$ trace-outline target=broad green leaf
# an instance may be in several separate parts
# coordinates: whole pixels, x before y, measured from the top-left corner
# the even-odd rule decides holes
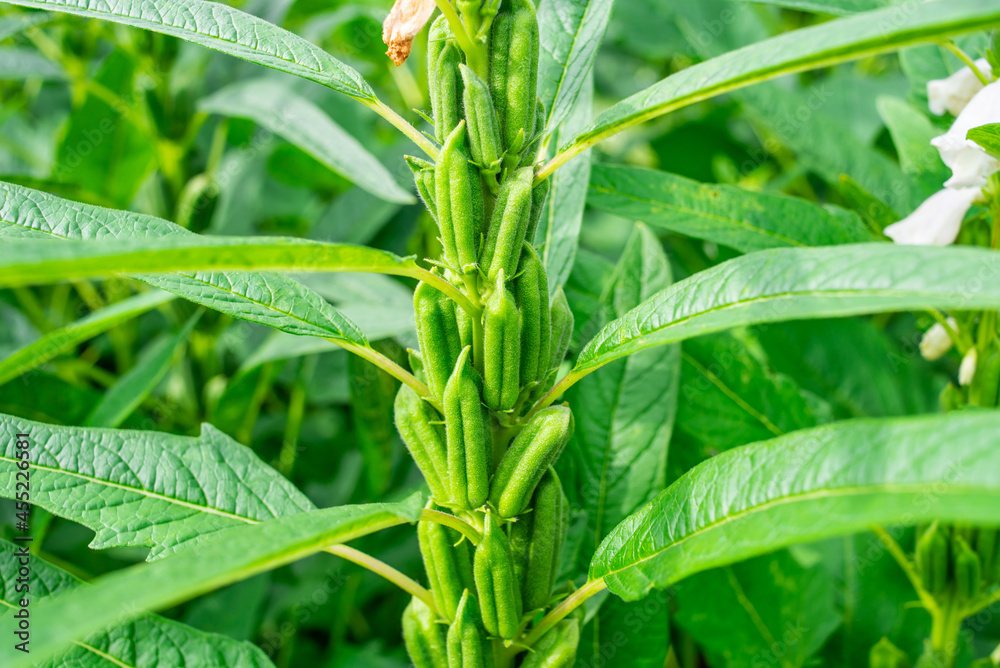
[[[92,549],[136,545],[151,548],[151,560],[200,544],[210,534],[238,525],[264,521],[314,509],[312,503],[281,475],[259,460],[253,452],[206,423],[197,438],[154,432],[53,426],[12,416],[0,416],[0,435],[4,436],[0,458],[0,496],[14,498],[16,491],[16,433],[28,434],[31,441],[31,464],[32,504],[95,530]]]
[[[547,129],[554,130],[570,114],[592,74],[596,54],[603,40],[610,18],[613,0],[545,0],[539,5],[538,16],[541,45],[538,78],[538,95],[548,114]]]
[[[1000,159],[1000,124],[994,123],[971,129],[968,133],[968,139],[973,141],[980,145],[984,150],[995,158]]]
[[[609,530],[663,490],[666,484],[667,455],[677,407],[677,392],[680,375],[680,349],[676,345],[643,352],[607,367],[575,386],[568,395],[578,424],[559,466],[572,472],[562,477],[572,506],[587,517],[583,551],[584,565]],[[594,648],[613,643],[627,646],[628,666],[663,666],[670,646],[669,628],[665,600],[653,611],[607,600],[590,624],[584,627],[581,642],[581,659],[586,662]],[[646,226],[637,225],[619,263],[607,306],[611,316],[622,314],[672,282],[670,266],[658,239]],[[640,628],[620,620],[644,612],[648,618]]]
[[[575,263],[586,202],[587,185],[590,179],[592,156],[587,152],[571,160],[565,167],[550,177],[550,189],[534,240],[541,248],[542,258],[548,274],[550,293],[567,281]],[[586,81],[570,114],[556,131],[556,139],[572,136],[589,121],[593,111],[594,82],[591,75]]]
[[[942,188],[943,183],[950,177],[950,171],[943,162],[937,149],[929,142],[941,133],[922,112],[900,98],[881,95],[877,100],[877,108],[889,131],[898,155],[903,173],[912,178],[913,199],[922,201]],[[912,207],[901,207],[905,212]],[[911,201],[911,205],[917,205],[916,201]]]
[[[18,34],[30,28],[45,24],[54,18],[51,14],[40,12],[33,13],[15,14],[0,16],[0,41],[4,40],[10,37]]]
[[[287,277],[275,273],[234,271],[226,272],[199,271],[188,274],[142,277],[143,281],[189,300],[238,318],[266,325],[291,334],[319,336],[364,345],[368,343],[361,330],[313,291]],[[4,244],[11,243],[5,238],[54,238],[68,240],[153,240],[167,237],[200,238],[177,225],[155,217],[85,205],[58,198],[43,192],[0,182],[0,238],[4,238]]]
[[[90,387],[71,384],[53,374],[38,371],[19,378],[19,382],[0,385],[0,413],[9,413],[52,424],[79,424],[92,412],[103,396],[99,391]]]
[[[574,139],[564,159],[629,127],[707,98],[774,77],[900,49],[906,46],[991,27],[1000,22],[1000,7],[992,0],[953,0],[948,2],[921,3],[907,8],[913,11],[901,12],[892,7],[843,18],[783,34],[687,68],[616,104],[601,114],[590,127]]]
[[[834,208],[824,208],[808,201],[782,195],[754,192],[733,186],[704,184],[675,175],[653,170],[620,166],[599,165],[594,168],[588,199],[590,205],[628,219],[642,221],[654,227],[725,245],[743,252],[750,252],[767,248],[795,246],[818,246],[865,242],[874,240],[856,214]]]
[[[75,647],[53,659],[36,665],[45,668],[158,668],[166,666],[181,668],[225,668],[232,666],[251,668],[273,668],[273,664],[259,648],[248,642],[237,641],[222,635],[206,633],[181,623],[155,615],[143,615],[105,632],[95,632],[74,643]],[[84,585],[74,576],[32,554],[28,558],[28,579],[31,607],[53,595],[66,593]],[[20,552],[22,545],[0,540],[0,611],[8,608],[16,610],[23,595],[17,590],[18,574],[23,556]]]
[[[944,382],[920,356],[915,338],[900,345],[868,320],[851,318],[798,321],[759,327],[756,334],[767,355],[769,364],[776,370],[793,378],[803,388],[829,401],[833,406],[838,417],[885,417],[921,414],[935,411]]]
[[[705,649],[711,664],[736,668],[757,668],[762,665],[796,668],[810,664],[809,660],[842,620],[834,604],[834,589],[828,572],[818,563],[817,554],[803,550],[782,551],[740,563],[696,574],[674,586],[674,598],[677,606],[676,623],[691,635]]]
[[[0,362],[0,385],[5,383],[45,363],[82,342],[94,337],[174,299],[174,295],[158,290],[152,290],[134,296],[100,309],[65,327],[49,332],[34,342],[17,350]]]
[[[759,344],[745,332],[722,333],[684,341],[682,348],[682,365],[677,417],[670,453],[669,479],[673,480],[706,459],[741,445],[771,438],[819,424],[816,412],[803,395],[799,386],[788,377],[772,373],[753,352]]]
[[[5,255],[0,258],[0,287],[50,283],[81,278],[101,277],[117,274],[152,274],[185,271],[244,269],[281,270],[299,272],[364,272],[412,275],[418,270],[415,260],[372,248],[345,244],[330,244],[286,237],[218,237],[174,235],[157,239],[58,242],[48,239],[12,239],[5,242]]]
[[[177,352],[185,343],[198,318],[196,313],[179,332],[161,335],[146,347],[139,356],[135,366],[127,372],[112,386],[107,390],[101,402],[85,421],[84,426],[111,428],[117,427],[150,395],[166,374],[175,359]]]
[[[969,247],[917,247],[874,243],[821,248],[770,249],[739,257],[699,273],[659,293],[619,319],[605,326],[580,354],[575,371],[578,376],[621,357],[643,349],[748,324],[928,308],[1000,309],[1000,284],[986,278],[1000,273],[1000,254],[991,250]]]
[[[24,79],[36,78],[47,81],[65,79],[65,73],[56,65],[42,55],[36,50],[24,47],[0,47],[0,80],[17,81]]]
[[[867,420],[841,422],[730,450],[699,465],[638,512],[619,525],[602,544],[591,565],[590,579],[603,578],[610,591],[628,600],[639,598],[654,587],[662,588],[708,568],[724,566],[786,546],[861,531],[872,525],[938,520],[988,525],[997,522],[995,509],[1000,502],[1000,482],[994,474],[1000,462],[995,436],[1000,426],[1000,412],[986,411],[907,419]]]
[[[375,101],[374,93],[358,72],[334,58],[323,50],[302,38],[268,22],[223,4],[201,0],[122,0],[113,4],[102,0],[1,0],[8,4],[72,14],[88,18],[100,19],[161,33],[208,47],[248,61],[317,82],[339,92],[363,101]]]
[[[98,578],[91,587],[83,587],[35,605],[33,611],[31,655],[22,655],[6,643],[0,646],[0,658],[6,668],[20,668],[45,659],[68,648],[71,643],[111,624],[120,624],[145,612],[173,606],[207,592],[312,555],[326,548],[387,528],[417,520],[424,501],[417,495],[402,503],[344,506],[292,515],[254,525],[230,528],[216,534],[197,546],[158,562],[138,565]],[[8,614],[0,618],[0,632],[10,638],[15,620]]]
[[[892,5],[892,0],[741,0],[745,2],[772,5],[790,9],[835,15],[839,16],[848,15],[880,9]]]
[[[312,102],[296,93],[293,88],[277,79],[254,79],[233,84],[201,100],[198,106],[203,112],[250,119],[304,151],[330,169],[350,180],[368,192],[390,202],[409,204],[415,202],[414,197],[400,186],[389,171],[357,140]]]

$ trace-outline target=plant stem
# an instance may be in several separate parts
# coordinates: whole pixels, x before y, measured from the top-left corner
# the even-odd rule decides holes
[[[942,668],[951,668],[954,664],[954,659],[957,653],[958,637],[964,617],[962,607],[958,602],[954,593],[950,593],[944,603],[932,617],[931,648],[938,666]]]
[[[973,59],[969,56],[951,40],[943,40],[940,45],[961,60],[973,73],[983,85],[987,85],[992,82],[981,72]]]
[[[418,583],[399,571],[385,563],[365,553],[346,545],[335,545],[326,549],[328,553],[333,554],[358,565],[381,576],[391,582],[416,598],[420,599],[433,613],[438,614],[433,597],[430,592]]]
[[[539,623],[524,639],[524,645],[532,646],[548,631],[588,599],[606,588],[605,581],[601,578],[587,583],[578,589],[544,617]]]
[[[421,514],[420,520],[437,523],[448,527],[460,532],[466,538],[476,546],[482,539],[481,533],[474,527],[467,522],[453,515],[436,510],[424,509]]]
[[[396,112],[378,99],[369,100],[361,99],[360,101],[381,116],[410,139],[433,160],[437,160],[439,152],[437,147],[422,133],[404,119]]]
[[[897,541],[883,528],[879,526],[871,526],[871,530],[890,553],[900,566],[918,595],[922,604],[932,616],[939,614],[939,607],[933,596],[924,589],[919,576],[914,567]]]
[[[570,387],[580,380],[599,368],[599,366],[585,371],[572,371],[556,384],[542,397],[539,400],[527,415],[522,420],[526,422],[537,413],[550,405]]]
[[[464,23],[452,5],[451,0],[435,0],[438,7],[448,22],[462,51],[466,54],[469,66],[476,74],[485,79],[487,77],[485,51],[479,48],[474,40],[469,34]]]
[[[450,282],[438,275],[421,267],[417,267],[402,274],[426,283],[436,288],[458,304],[475,322],[482,316],[482,308],[476,305],[473,301]]]
[[[330,341],[359,356],[377,366],[416,391],[418,395],[440,411],[442,408],[439,401],[434,397],[427,386],[395,362],[379,352],[369,347],[332,338],[325,339]]]

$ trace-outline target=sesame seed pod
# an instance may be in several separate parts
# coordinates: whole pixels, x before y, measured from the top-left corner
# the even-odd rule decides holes
[[[484,345],[483,359],[484,371],[484,401],[489,408],[499,411],[511,410],[516,403],[520,388],[521,317],[513,296],[505,286],[504,273],[501,269],[497,278],[493,293],[487,302],[483,311]]]
[[[415,321],[424,369],[428,382],[429,388],[435,397],[441,397],[461,350],[461,341],[455,303],[434,287],[426,283],[420,283],[414,292],[414,303]]]
[[[519,587],[515,577],[510,548],[507,538],[491,513],[487,513],[483,538],[476,549],[474,559],[474,575],[483,624],[489,635],[509,639],[517,634],[521,616],[521,604]]]
[[[489,484],[489,473],[492,461],[492,438],[488,415],[482,404],[480,393],[481,381],[470,360],[471,348],[467,346],[460,355],[451,377],[446,385],[443,398],[449,478],[451,489],[451,503],[458,508],[469,510],[480,507],[488,498]]]
[[[531,213],[533,172],[529,167],[517,172],[501,185],[480,259],[480,266],[490,282],[494,283],[502,270],[508,277],[516,274]]]
[[[413,598],[410,603],[404,611],[402,619],[403,634],[406,648],[415,668],[439,668],[447,663],[446,638],[444,626],[438,622],[437,616],[419,599]]]
[[[443,419],[434,408],[420,397],[412,388],[404,384],[397,393],[394,408],[396,426],[408,450],[427,482],[433,496],[439,502],[448,503],[450,495],[448,480],[447,457],[443,430],[439,423]]]

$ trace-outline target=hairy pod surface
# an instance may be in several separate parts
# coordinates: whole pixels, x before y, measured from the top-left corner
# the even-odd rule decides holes
[[[470,147],[473,159],[485,172],[494,174],[498,173],[503,151],[501,144],[499,122],[494,107],[488,84],[465,65],[460,65],[460,71],[463,83],[463,96],[465,116]]]
[[[492,438],[488,415],[482,404],[480,393],[481,381],[470,360],[471,348],[467,346],[461,353],[444,391],[443,404],[446,427],[446,442],[449,478],[451,489],[451,501],[457,508],[469,510],[480,507],[489,496],[489,474],[492,458]]]
[[[462,59],[461,51],[445,16],[439,16],[430,27],[428,42],[428,80],[436,138],[442,143],[461,121],[461,82],[459,69]]]
[[[536,414],[518,436],[505,454],[492,481],[490,501],[503,519],[515,517],[525,510],[537,485],[551,464],[556,460],[571,436],[574,428],[574,418],[571,410],[564,405],[545,409]]]
[[[567,618],[556,625],[537,642],[521,664],[521,668],[569,668],[574,665],[580,638],[580,623],[578,619],[572,618]]]
[[[514,276],[518,267],[531,213],[533,172],[528,167],[517,172],[501,185],[480,259],[480,266],[490,282],[495,283],[501,271],[508,277]]]
[[[514,292],[516,301],[521,313],[521,325],[520,382],[523,387],[543,379],[549,369],[551,325],[548,278],[541,260],[531,245],[525,242],[518,276],[514,283]]]
[[[447,503],[450,497],[445,439],[441,424],[442,418],[434,408],[420,397],[410,386],[403,384],[397,392],[394,406],[396,426],[404,443],[427,482],[433,496],[438,502]]]
[[[425,160],[411,156],[405,156],[405,160],[413,175],[418,194],[434,220],[437,221],[436,204],[436,195],[434,182],[435,172],[435,166],[431,163]]]
[[[467,589],[461,598],[455,618],[447,633],[446,640],[448,668],[487,668],[488,651],[478,625],[474,607],[474,600]]]
[[[535,246],[538,226],[545,209],[545,205],[551,186],[551,179],[547,179],[535,186],[532,192],[532,207],[525,239],[533,246]]]
[[[455,303],[440,291],[428,284],[421,282],[414,292],[414,303],[415,321],[424,369],[431,392],[438,398],[442,397],[446,385],[461,351],[461,340]]]
[[[537,77],[539,53],[539,31],[534,4],[529,0],[512,0],[504,2],[493,22],[491,42],[490,83],[495,108],[501,124],[501,134],[505,148],[515,154],[520,154],[525,139],[533,136],[535,130]]]
[[[439,623],[436,615],[420,600],[414,597],[403,613],[402,622],[404,640],[407,651],[415,668],[438,668],[447,664],[446,634],[445,627]]]
[[[962,537],[957,537],[953,540],[955,572],[956,592],[962,597],[968,600],[975,598],[979,591],[982,572],[982,565],[979,557]]]
[[[531,611],[545,608],[551,597],[559,565],[559,559],[568,524],[568,503],[560,482],[554,470],[550,467],[540,481],[535,491],[533,498],[527,560],[523,581],[522,596],[525,609]]]
[[[533,136],[530,136],[530,141],[524,150],[521,158],[520,167],[533,166],[540,148],[546,121],[546,111],[544,106],[540,100],[536,100],[535,109],[535,119],[533,127]]]
[[[481,180],[478,170],[470,163],[466,145],[465,125],[463,120],[448,137],[441,150],[436,167],[435,178],[435,187],[438,222],[445,254],[445,262],[460,275],[477,262],[479,243],[482,233],[484,206]]]
[[[476,588],[483,624],[489,635],[511,640],[517,634],[521,616],[521,606],[520,593],[515,575],[509,543],[501,528],[497,525],[491,513],[486,513],[484,537],[476,549],[474,559],[474,572]]]
[[[944,530],[934,523],[918,537],[916,553],[916,563],[920,574],[923,587],[930,593],[936,595],[941,594],[947,585],[949,569],[949,550],[948,539]]]
[[[462,536],[455,531],[434,522],[422,521],[418,523],[418,536],[419,546],[433,596],[440,614],[449,621],[455,619],[459,603],[464,591],[474,587],[472,555],[468,542],[462,540]],[[434,509],[429,503],[429,508]]]
[[[513,408],[517,400],[520,389],[521,317],[514,298],[505,285],[505,274],[501,270],[495,283],[494,291],[485,306],[483,314],[484,340],[483,364],[484,368],[484,401],[489,408],[499,411],[507,411]]]
[[[574,316],[561,286],[556,289],[552,299],[551,310],[551,327],[549,371],[557,370],[563,361],[572,338],[574,326]]]

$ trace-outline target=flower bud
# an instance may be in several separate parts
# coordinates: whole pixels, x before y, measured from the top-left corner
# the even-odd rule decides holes
[[[959,371],[959,383],[962,387],[971,385],[975,377],[978,361],[978,354],[976,348],[971,348],[962,360]]]
[[[935,323],[924,335],[919,346],[922,357],[929,361],[936,361],[945,355],[952,347],[954,343],[946,328],[941,323]],[[957,322],[952,318],[948,318],[947,323],[952,331],[957,331]]]

